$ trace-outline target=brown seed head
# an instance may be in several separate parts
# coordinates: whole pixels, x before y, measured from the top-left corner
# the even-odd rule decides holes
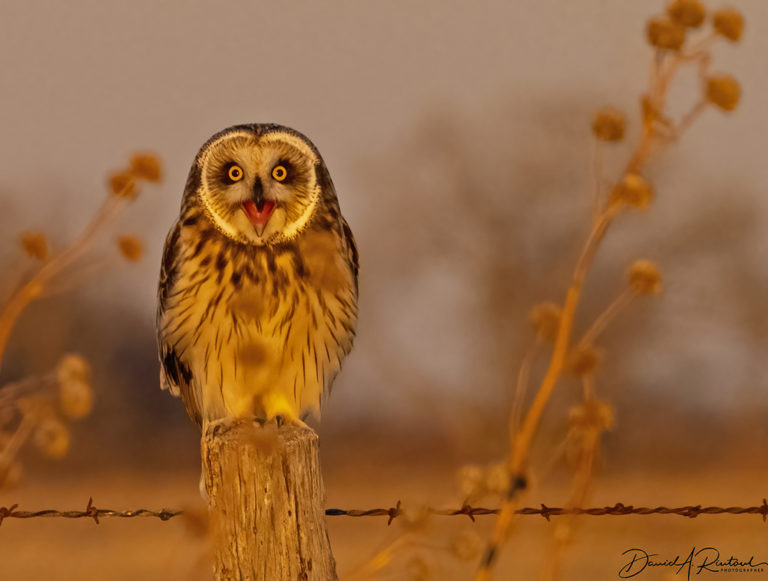
[[[90,365],[82,356],[75,354],[66,354],[59,362],[56,369],[56,375],[58,382],[59,405],[63,414],[71,419],[80,419],[91,413],[93,405],[93,393],[91,385],[91,372]]]
[[[549,302],[544,302],[534,306],[531,312],[530,319],[533,327],[539,338],[549,341],[554,341],[557,335],[561,313],[561,307],[555,303]]]
[[[91,368],[87,360],[79,354],[71,353],[63,356],[59,361],[56,367],[56,375],[59,383],[64,383],[73,380],[83,381],[89,383],[91,375]]]
[[[70,433],[65,424],[53,416],[45,419],[40,423],[35,432],[34,439],[35,443],[45,455],[51,458],[58,459],[63,458],[68,453],[70,442]]]
[[[465,561],[473,561],[479,557],[484,545],[480,536],[475,531],[468,531],[458,535],[451,541],[450,548],[452,554],[460,560]]]
[[[143,255],[143,245],[141,241],[138,237],[125,235],[118,238],[118,246],[123,257],[132,262],[135,262],[141,259]]]
[[[74,379],[67,382],[59,384],[59,403],[63,414],[68,417],[74,419],[80,419],[89,415],[93,407],[93,393],[90,383],[82,380]]]
[[[716,32],[732,42],[738,42],[742,36],[744,25],[744,17],[738,10],[729,7],[715,11],[713,18],[713,25]]]
[[[459,490],[464,498],[474,497],[480,492],[483,487],[484,474],[482,468],[477,465],[471,464],[462,466],[459,470],[457,476]]]
[[[605,402],[593,399],[582,403],[571,408],[569,414],[569,421],[572,428],[580,429],[591,428],[598,428],[602,430],[607,430],[612,428],[615,423],[615,414],[612,406]]]
[[[655,263],[649,260],[640,259],[634,262],[631,266],[628,273],[628,281],[631,287],[639,294],[656,294],[661,292],[662,288],[662,279],[658,268]]]
[[[725,111],[733,111],[737,106],[740,100],[741,92],[739,83],[736,79],[729,75],[716,75],[709,77],[706,81],[706,96],[708,101],[718,107]]]
[[[649,206],[653,198],[653,189],[647,181],[638,174],[630,173],[625,175],[621,183],[617,184],[614,188],[611,195],[612,200],[643,210]]]
[[[506,495],[509,489],[510,483],[510,477],[506,462],[503,461],[490,464],[486,467],[485,472],[484,484],[488,492],[502,496]]]
[[[685,27],[692,28],[698,28],[704,21],[706,14],[706,10],[703,4],[698,0],[673,0],[667,7],[667,13],[673,21]]]
[[[137,154],[132,155],[130,162],[131,172],[135,178],[145,180],[151,182],[160,182],[162,179],[162,164],[158,156],[150,153]]]
[[[110,190],[114,195],[130,199],[134,199],[137,195],[138,191],[136,187],[135,177],[131,173],[123,171],[117,171],[109,175],[109,184]]]
[[[27,254],[33,258],[43,261],[48,257],[48,244],[46,236],[41,233],[25,232],[20,235],[20,243]]]
[[[624,136],[625,131],[626,121],[624,114],[620,110],[610,107],[606,107],[598,112],[595,116],[592,123],[592,129],[596,138],[603,141],[614,142],[621,141]]]
[[[406,529],[417,530],[426,528],[430,520],[432,515],[427,506],[423,505],[417,506],[409,506],[401,507],[400,516],[398,523]]]
[[[659,49],[677,51],[681,48],[685,41],[686,30],[684,26],[666,16],[659,16],[649,20],[646,31],[648,41],[653,46]]]
[[[574,375],[579,376],[589,375],[594,372],[600,364],[603,358],[602,352],[592,345],[576,345],[569,355],[566,363],[568,371]]]

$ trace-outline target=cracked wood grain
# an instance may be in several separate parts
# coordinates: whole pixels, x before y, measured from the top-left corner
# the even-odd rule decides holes
[[[220,581],[334,581],[338,580],[325,522],[325,493],[320,470],[317,435],[311,430],[296,426],[261,425],[251,420],[212,422],[205,427],[201,446],[204,485],[207,494],[213,537],[215,580]]]

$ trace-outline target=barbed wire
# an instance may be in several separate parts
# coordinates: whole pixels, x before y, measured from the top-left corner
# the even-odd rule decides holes
[[[571,508],[551,507],[541,504],[539,508],[525,507],[517,510],[515,514],[524,515],[539,515],[549,521],[551,516],[561,516],[570,514],[596,516],[612,515],[616,516],[633,515],[671,514],[691,518],[695,518],[701,515],[728,514],[738,515],[747,514],[760,514],[765,523],[768,518],[768,502],[764,498],[762,504],[758,506],[744,507],[728,507],[693,505],[671,508],[663,506],[651,507],[637,507],[620,503],[610,506],[587,508]],[[326,509],[326,516],[349,516],[353,517],[376,516],[387,516],[389,524],[396,518],[404,514],[399,501],[395,507],[364,510]],[[437,509],[428,507],[424,510],[430,514],[441,516],[467,516],[474,522],[476,516],[497,515],[501,509],[476,507],[469,505],[464,505],[457,509]]]
[[[109,509],[98,508],[94,506],[92,497],[90,497],[86,506],[85,510],[72,510],[64,511],[53,509],[49,509],[34,511],[18,510],[18,504],[14,504],[9,507],[0,506],[0,526],[6,518],[28,519],[33,518],[48,518],[53,517],[73,519],[78,518],[93,518],[97,525],[101,517],[131,518],[136,517],[154,517],[165,521],[184,513],[180,510],[162,509],[158,511],[143,509],[120,511]]]
[[[518,509],[516,513],[520,515],[538,515],[549,521],[552,516],[575,515],[601,516],[648,515],[666,514],[694,518],[703,515],[728,514],[734,515],[755,514],[761,515],[763,522],[768,521],[768,501],[764,498],[761,505],[746,507],[728,507],[693,505],[671,508],[663,506],[651,507],[636,506],[617,503],[611,506],[584,508],[573,508],[551,507],[541,504],[539,508],[527,507]],[[72,510],[64,511],[53,509],[33,511],[20,510],[17,503],[8,507],[0,506],[0,526],[6,518],[28,519],[33,518],[91,518],[98,524],[101,517],[127,518],[142,517],[158,518],[163,521],[182,515],[184,511],[167,509],[155,510],[143,509],[120,511],[98,508],[94,505],[92,497],[88,501],[85,510]],[[394,507],[362,510],[330,508],[325,511],[326,516],[369,517],[387,517],[387,525],[391,524],[393,520],[406,514],[399,500]],[[474,522],[478,516],[497,515],[500,509],[476,507],[466,504],[456,509],[440,509],[427,507],[423,510],[429,514],[440,516],[466,516]]]

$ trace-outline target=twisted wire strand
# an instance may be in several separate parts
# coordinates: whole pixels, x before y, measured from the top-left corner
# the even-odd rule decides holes
[[[594,516],[657,515],[676,515],[691,518],[706,515],[729,514],[733,515],[760,514],[764,523],[768,520],[768,502],[764,498],[761,505],[745,507],[734,506],[728,507],[692,505],[671,508],[664,506],[648,507],[628,505],[619,502],[611,506],[584,508],[575,508],[549,507],[541,503],[539,508],[528,507],[517,509],[516,514],[527,516],[540,516],[549,521],[552,516],[561,516],[570,514]],[[47,509],[34,511],[20,510],[17,503],[7,507],[0,505],[0,526],[6,518],[28,519],[33,518],[92,518],[97,525],[101,517],[130,518],[142,517],[157,518],[164,522],[183,514],[183,510],[159,509],[161,510],[140,509],[120,511],[96,507],[91,496],[84,510],[65,510]],[[387,517],[387,525],[405,513],[399,500],[395,506],[389,508],[359,509],[348,509],[330,508],[325,511],[326,516],[368,517]],[[501,509],[493,508],[475,507],[467,504],[455,509],[447,508],[443,509],[428,507],[424,509],[430,514],[438,516],[465,516],[474,522],[477,516],[497,515]]]

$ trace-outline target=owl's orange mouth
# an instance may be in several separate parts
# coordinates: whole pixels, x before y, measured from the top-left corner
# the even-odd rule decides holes
[[[270,200],[264,200],[261,205],[261,209],[253,200],[248,200],[242,203],[242,208],[251,223],[252,223],[256,230],[258,235],[261,236],[276,206],[275,202]]]

